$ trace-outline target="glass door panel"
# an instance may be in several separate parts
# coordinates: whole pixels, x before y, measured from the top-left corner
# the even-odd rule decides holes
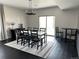
[[[56,36],[55,35],[55,16],[41,16],[43,17],[39,17],[39,28],[46,28],[47,34],[48,35]]]
[[[46,17],[44,16],[40,17],[39,18],[39,28],[46,28]]]
[[[53,35],[54,37],[55,33],[55,17],[53,16],[47,16],[47,35]]]

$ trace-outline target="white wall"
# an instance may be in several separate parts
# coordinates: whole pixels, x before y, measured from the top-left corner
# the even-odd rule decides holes
[[[55,22],[56,24],[54,25],[61,27],[59,28],[63,28],[67,27],[68,29],[68,27],[73,28],[77,28],[78,26],[78,17],[79,9],[77,10],[69,10],[63,11],[57,7],[53,7],[55,8],[50,8],[40,9],[36,11],[37,15],[33,16],[29,16],[29,26],[34,27],[34,26],[37,27],[39,26],[39,23],[38,16],[47,16],[45,15],[50,16],[51,15],[56,17]]]
[[[23,24],[23,25],[26,29],[27,23],[27,17],[23,10],[16,8],[8,6],[4,6],[5,19],[5,27],[6,37],[7,40],[8,36],[8,30],[12,28],[11,25],[11,23],[15,23],[14,24],[13,28],[18,28],[18,24]]]
[[[34,16],[28,16],[28,26],[31,27],[39,27],[39,24],[38,20],[39,20],[37,15],[32,15]]]

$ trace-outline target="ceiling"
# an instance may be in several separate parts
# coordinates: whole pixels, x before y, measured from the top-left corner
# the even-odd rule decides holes
[[[65,9],[74,8],[79,6],[79,0],[32,0],[33,4],[32,2],[33,6],[33,8],[41,8],[50,7],[57,6],[61,9]],[[26,9],[27,9],[29,5],[27,4],[29,3],[28,0],[0,0],[0,3],[5,5],[9,5],[15,7]]]

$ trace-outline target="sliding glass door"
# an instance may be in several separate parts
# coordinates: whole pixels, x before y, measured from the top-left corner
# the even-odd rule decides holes
[[[54,36],[55,34],[55,17],[53,16],[47,16],[47,35],[51,35]]]
[[[39,17],[39,28],[46,28],[47,35],[54,36],[55,36],[55,16],[43,16]]]

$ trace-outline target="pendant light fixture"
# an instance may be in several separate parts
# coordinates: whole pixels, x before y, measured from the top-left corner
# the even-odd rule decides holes
[[[29,2],[29,8],[27,12],[25,13],[28,15],[35,15],[37,14],[33,12],[34,9],[32,7],[32,0],[28,0]]]

